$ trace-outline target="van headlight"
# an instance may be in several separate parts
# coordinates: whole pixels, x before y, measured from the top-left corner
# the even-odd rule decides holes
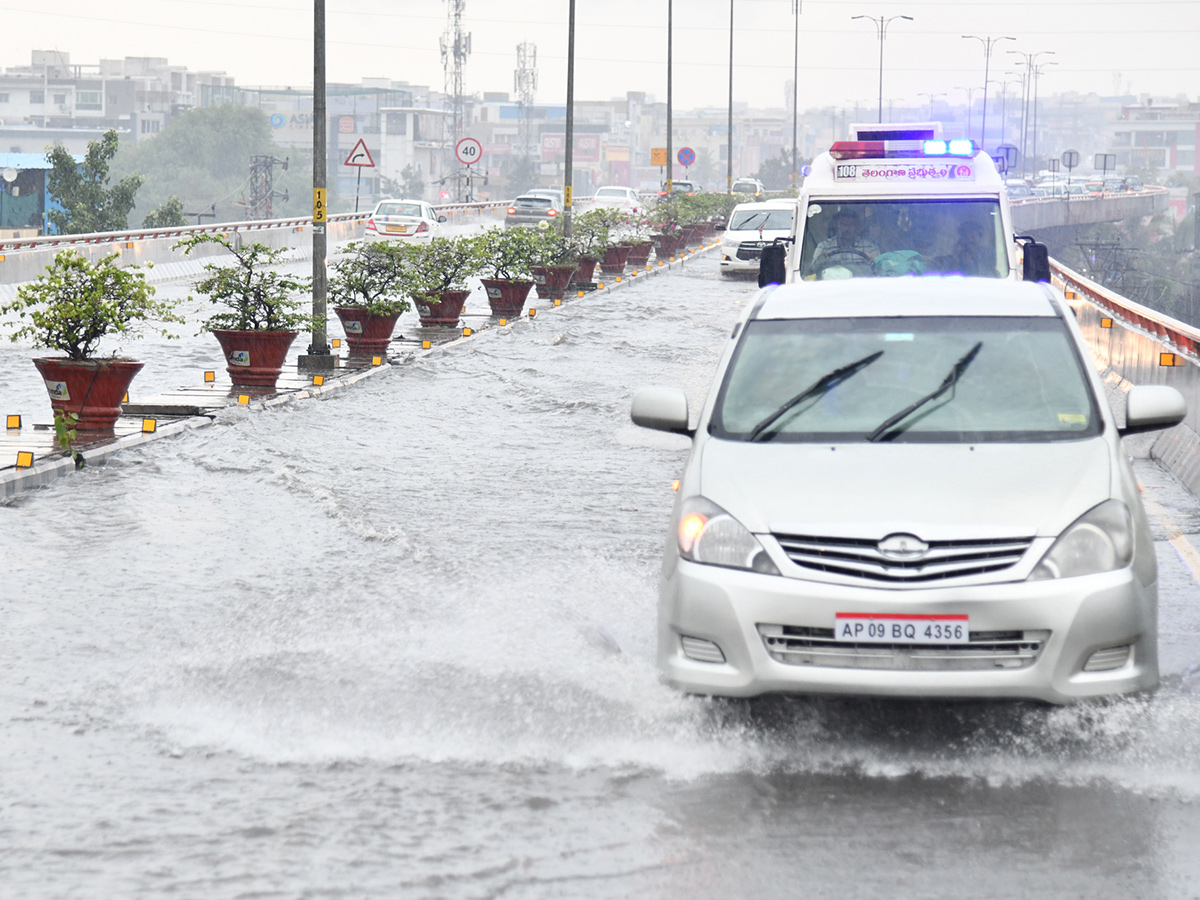
[[[1131,513],[1123,502],[1113,499],[1096,506],[1071,524],[1058,538],[1030,575],[1028,580],[1043,580],[1087,575],[1116,570],[1126,567],[1131,561],[1133,549],[1133,526]]]
[[[722,508],[700,496],[686,498],[682,503],[677,532],[679,551],[684,559],[698,563],[756,571],[764,574],[779,575],[779,571],[762,546],[747,528]]]

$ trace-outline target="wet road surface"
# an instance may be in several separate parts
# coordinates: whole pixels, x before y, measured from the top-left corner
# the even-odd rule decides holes
[[[715,260],[574,304],[402,366],[333,397],[257,412],[227,409],[216,426],[158,442],[0,506],[0,897],[502,898],[959,897],[970,894],[1075,898],[1200,897],[1200,678],[1200,589],[1169,536],[1197,531],[1194,500],[1151,460],[1138,461],[1139,475],[1163,511],[1158,529],[1164,686],[1154,695],[1068,707],[815,699],[718,702],[680,696],[659,683],[654,663],[656,577],[676,477],[686,454],[686,439],[636,429],[627,418],[630,394],[640,384],[680,384],[699,404],[728,331],[754,286],[719,278]],[[7,346],[0,358],[6,393],[29,362]],[[169,366],[178,349],[146,341],[134,349]],[[207,336],[183,347],[212,361]]]

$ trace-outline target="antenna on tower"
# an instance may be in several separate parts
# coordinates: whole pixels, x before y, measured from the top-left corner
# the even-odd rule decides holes
[[[523,42],[517,45],[517,68],[514,72],[514,91],[520,104],[521,126],[521,143],[524,157],[531,155],[531,109],[537,89],[537,49],[535,43]]]
[[[462,23],[466,0],[447,0],[448,16],[447,27],[440,40],[441,55],[444,71],[444,102],[450,108],[446,109],[450,123],[450,140],[446,149],[448,166],[452,166],[449,155],[457,144],[465,135],[465,99],[463,89],[463,70],[471,49],[471,34],[462,32]],[[457,183],[461,176],[456,176]]]

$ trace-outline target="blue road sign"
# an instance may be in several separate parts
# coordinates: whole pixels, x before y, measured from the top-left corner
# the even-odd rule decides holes
[[[685,167],[692,165],[695,161],[696,156],[694,150],[689,147],[684,147],[679,150],[677,156],[678,162]]]

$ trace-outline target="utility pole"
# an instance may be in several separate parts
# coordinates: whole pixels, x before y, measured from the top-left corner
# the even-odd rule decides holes
[[[793,0],[794,30],[793,101],[792,184],[795,188],[798,183],[798,48],[799,18],[802,6],[802,0]]]
[[[734,56],[734,0],[730,0],[729,53],[729,86],[727,132],[727,194],[732,195],[733,171],[733,86],[734,74],[733,70]]]
[[[327,185],[325,37],[325,0],[314,0],[314,73],[313,96],[313,215],[312,238],[312,338],[307,354],[299,357],[297,366],[303,371],[327,371],[336,367],[337,357],[332,355],[327,338],[327,237],[326,233],[327,207],[326,189]]]
[[[462,32],[462,22],[466,0],[447,0],[448,10],[447,28],[440,40],[441,57],[444,69],[444,103],[450,103],[449,113],[451,137],[445,148],[447,166],[454,166],[451,155],[458,142],[465,136],[465,100],[463,84],[463,70],[471,49],[471,34]],[[461,197],[463,188],[463,176],[455,170],[456,193]]]
[[[671,199],[673,192],[673,163],[672,124],[672,0],[667,0],[668,19],[667,28],[667,98],[666,127],[667,175],[665,188],[667,199]]]
[[[905,15],[898,15],[890,17],[880,16],[877,20],[873,17],[863,15],[851,16],[852,20],[863,19],[869,19],[876,26],[880,43],[879,60],[878,121],[882,124],[883,86],[883,63],[884,45],[888,24],[897,19],[904,19],[913,22],[913,17]]]
[[[1005,36],[999,37],[982,37],[974,35],[962,35],[963,39],[972,39],[979,40],[983,43],[985,51],[985,67],[983,109],[983,120],[981,130],[980,148],[985,149],[986,139],[987,101],[988,92],[987,88],[989,75],[990,57],[994,43],[1003,40],[1016,41],[1014,37]]]
[[[563,233],[565,237],[570,237],[572,233],[573,175],[573,152],[574,120],[573,111],[574,89],[575,0],[569,0],[569,25],[567,81],[564,190],[564,210]]]

